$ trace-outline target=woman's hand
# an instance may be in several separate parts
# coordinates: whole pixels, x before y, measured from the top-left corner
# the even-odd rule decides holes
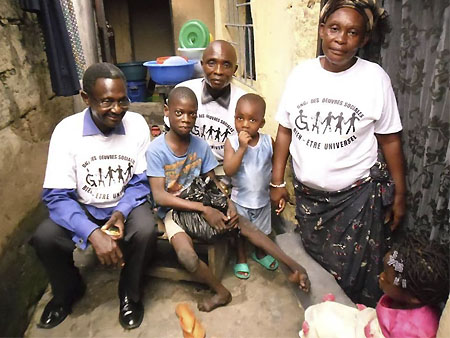
[[[281,215],[279,214],[282,213],[285,208],[286,204],[286,200],[283,198],[281,198],[276,209],[275,210],[277,215]]]
[[[385,219],[385,223],[391,222],[391,223],[390,227],[391,231],[395,231],[401,222],[406,212],[406,206],[405,195],[401,194],[395,194],[394,197],[394,201],[391,207],[386,214]]]
[[[290,202],[290,196],[286,188],[284,187],[277,187],[279,188],[270,187],[270,197],[272,205],[276,208],[277,214],[281,213],[284,209],[286,202]],[[283,204],[282,200],[283,202],[284,200],[284,206]],[[279,212],[277,211],[280,210]]]

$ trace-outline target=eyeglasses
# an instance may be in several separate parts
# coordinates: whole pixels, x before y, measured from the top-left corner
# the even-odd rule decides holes
[[[101,108],[106,109],[111,109],[115,106],[116,102],[118,104],[120,108],[125,109],[129,108],[130,104],[130,99],[127,97],[122,99],[118,101],[106,98],[106,99],[97,100],[96,98],[92,98],[91,96],[91,100],[92,99],[98,103]]]

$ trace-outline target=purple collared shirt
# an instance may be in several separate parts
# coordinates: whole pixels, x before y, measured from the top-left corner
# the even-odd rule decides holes
[[[145,172],[133,175],[125,188],[124,194],[116,206],[107,208],[99,208],[89,205],[82,205],[78,202],[76,189],[43,189],[42,198],[43,202],[47,205],[50,218],[57,224],[73,232],[73,240],[80,249],[86,249],[88,242],[88,238],[93,231],[100,227],[88,219],[83,207],[96,219],[105,222],[109,219],[114,211],[120,211],[126,219],[131,211],[138,206],[145,202],[150,191],[148,180]],[[88,109],[85,114],[83,128],[83,136],[97,135],[102,133],[95,124]],[[122,122],[110,132],[113,134],[125,135],[125,129]]]

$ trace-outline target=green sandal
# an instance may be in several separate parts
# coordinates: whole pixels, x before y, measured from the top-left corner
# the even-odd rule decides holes
[[[250,276],[250,271],[249,267],[247,263],[239,263],[234,265],[234,273],[237,278],[242,279],[248,279]],[[244,273],[248,274],[246,275],[242,274]]]
[[[279,264],[277,260],[269,254],[264,257],[260,259],[258,259],[255,252],[254,251],[251,255],[252,259],[259,263],[260,264],[268,270],[273,271],[277,269]],[[274,268],[270,266],[274,263],[275,262]]]

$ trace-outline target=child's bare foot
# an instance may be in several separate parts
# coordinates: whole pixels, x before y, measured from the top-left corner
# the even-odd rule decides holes
[[[218,307],[227,305],[232,299],[232,295],[227,290],[226,292],[214,294],[212,297],[205,299],[198,303],[198,308],[200,311],[209,312],[213,310]]]
[[[310,281],[307,274],[305,269],[301,267],[301,271],[296,270],[288,277],[289,281],[290,281],[299,285],[299,288],[305,292],[309,292],[310,286]]]

